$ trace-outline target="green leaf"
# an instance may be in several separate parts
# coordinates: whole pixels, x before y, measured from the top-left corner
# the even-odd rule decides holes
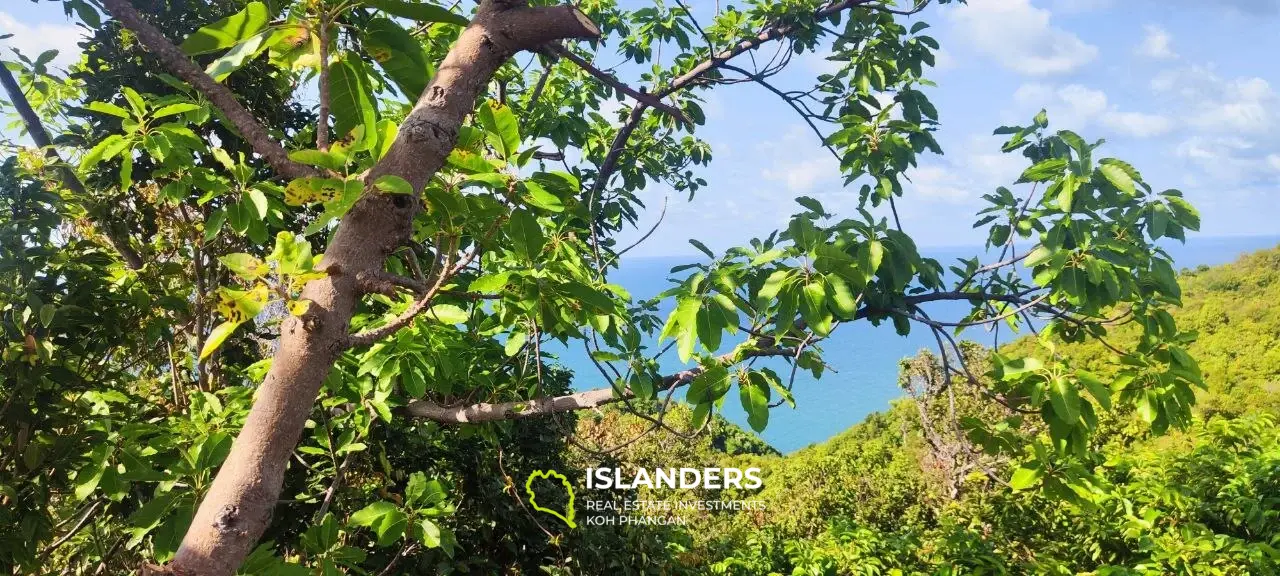
[[[219,261],[224,264],[227,268],[240,277],[250,281],[255,280],[269,272],[269,267],[259,259],[247,253],[234,253],[219,257]]]
[[[367,527],[373,530],[377,537],[376,542],[378,546],[388,546],[403,537],[409,519],[407,515],[390,502],[384,501],[378,501],[354,513],[349,520],[349,525]]]
[[[96,145],[81,159],[80,171],[89,171],[96,167],[101,161],[109,160],[117,155],[129,146],[131,142],[118,134],[112,134],[101,141]]]
[[[1009,483],[1010,487],[1015,490],[1024,490],[1033,486],[1043,477],[1043,469],[1038,467],[1029,468],[1019,467],[1013,474]]]
[[[691,238],[687,241],[692,245],[700,251],[709,257],[713,259],[716,257],[713,251],[708,248],[705,244],[698,240]]]
[[[252,188],[247,191],[247,196],[255,208],[259,219],[265,219],[268,213],[269,207],[268,201],[263,191],[257,188]]]
[[[140,118],[145,114],[146,104],[144,98],[135,90],[130,87],[126,86],[121,89],[122,96],[124,96],[135,116]]]
[[[804,196],[795,199],[795,201],[805,208],[819,215],[826,215],[826,213],[819,201],[810,197]]]
[[[519,131],[519,123],[510,108],[495,101],[489,101],[480,106],[477,112],[477,117],[486,134],[486,139],[495,150],[501,158],[509,160],[514,157],[517,153],[521,138]]]
[[[513,356],[519,352],[524,346],[528,339],[528,334],[524,332],[513,332],[508,338],[504,345],[504,352],[507,357]]]
[[[431,70],[426,53],[420,41],[395,22],[387,18],[374,18],[360,30],[361,42],[366,51],[382,68],[410,102],[416,101],[424,90],[431,76]]]
[[[519,182],[518,187],[523,190],[522,199],[532,206],[553,212],[561,212],[566,208],[560,198],[549,192],[536,182],[530,181]]]
[[[220,347],[230,334],[239,326],[240,322],[233,322],[227,321],[220,324],[211,331],[200,353],[199,359],[203,360],[207,358]]]
[[[325,168],[336,171],[342,171],[345,167],[346,161],[341,155],[325,151],[310,149],[291,151],[288,156],[290,160],[309,165]]]
[[[331,108],[333,112],[333,128],[338,135],[345,135],[358,126],[364,126],[366,133],[370,133],[376,129],[377,115],[376,106],[368,80],[363,70],[363,66],[350,59],[334,61],[329,68]]]
[[[885,252],[883,244],[878,240],[872,239],[865,243],[858,246],[858,253],[859,265],[868,277],[874,276],[877,271],[880,267],[883,261]]]
[[[467,173],[475,174],[480,173],[494,173],[495,169],[493,165],[481,155],[476,153],[460,149],[455,149],[448,154],[447,163],[451,166],[458,168]]]
[[[851,318],[856,314],[857,298],[843,278],[835,275],[827,275],[824,279],[829,290],[829,295],[835,308],[843,318],[847,319]]]
[[[429,519],[423,518],[420,524],[421,531],[420,538],[421,542],[429,549],[436,548],[441,546],[441,530],[436,524]]]
[[[87,498],[97,489],[108,466],[109,457],[113,451],[114,446],[107,444],[103,444],[96,447],[90,456],[90,462],[76,472],[74,493],[77,500],[83,500]]]
[[[480,293],[492,293],[502,291],[509,281],[511,274],[509,271],[503,271],[482,276],[477,278],[470,283],[468,291]]]
[[[820,336],[825,336],[830,333],[831,325],[831,316],[826,307],[826,290],[823,283],[815,281],[804,285],[802,289],[802,298],[800,302],[800,309],[801,315],[813,331]]]
[[[433,306],[426,311],[425,316],[445,324],[455,325],[465,323],[470,318],[470,314],[465,310],[455,305],[447,304],[438,304]]]
[[[399,176],[391,174],[380,176],[374,183],[375,188],[387,193],[412,195],[414,191],[412,185],[406,180]]]
[[[1049,260],[1053,255],[1053,251],[1043,245],[1038,245],[1028,254],[1024,260],[1024,265],[1029,268],[1033,268]]]
[[[131,119],[131,114],[126,110],[116,105],[105,102],[90,102],[84,108],[93,111],[118,117],[122,119]]]
[[[195,55],[208,53],[231,47],[256,34],[266,25],[270,18],[270,13],[266,5],[261,2],[255,1],[249,3],[243,10],[201,28],[186,38],[180,46],[187,55]]]
[[[1103,409],[1107,410],[1111,410],[1111,389],[1093,374],[1083,370],[1077,372],[1077,378],[1085,387]]]
[[[205,72],[217,82],[222,82],[228,76],[238,70],[251,60],[269,48],[268,39],[276,40],[280,36],[273,36],[268,30],[254,35],[237,44],[225,54],[212,62],[206,67]]]
[[[534,216],[526,210],[513,210],[506,226],[507,234],[512,241],[517,252],[529,261],[537,260],[542,250],[545,239],[542,233],[541,228]]]
[[[1060,177],[1070,162],[1063,158],[1051,158],[1039,162],[1024,171],[1016,183],[1033,182],[1042,182],[1052,180],[1057,177]]]
[[[687,395],[688,402],[697,405],[715,402],[725,395],[731,387],[731,377],[725,366],[717,365],[707,369],[696,377],[691,383]]]
[[[1097,172],[1101,174],[1105,180],[1118,190],[1126,194],[1131,195],[1135,194],[1135,185],[1131,176],[1122,167],[1112,164],[1104,164],[1098,167]]]
[[[468,21],[465,17],[451,12],[443,7],[431,4],[401,0],[367,0],[366,5],[381,10],[392,15],[420,22],[432,22],[452,24],[460,26],[466,26]]]
[[[740,401],[748,416],[748,423],[752,429],[758,433],[763,431],[767,426],[770,412],[769,408],[771,389],[763,375],[757,372],[748,372],[745,378],[739,378]]]
[[[1080,419],[1080,398],[1074,385],[1067,378],[1059,377],[1052,380],[1050,390],[1050,402],[1055,414],[1067,424],[1075,424]]]
[[[1001,367],[1001,378],[1005,380],[1027,373],[1043,370],[1044,366],[1039,360],[1033,357],[1025,357],[1011,360],[1004,362]]]
[[[41,325],[47,328],[51,323],[56,313],[56,307],[51,304],[43,304],[39,310],[39,320]]]
[[[1168,210],[1163,203],[1151,203],[1147,219],[1149,235],[1153,241],[1165,235],[1169,227],[1170,215]]]
[[[278,273],[286,275],[308,272],[312,269],[312,254],[310,244],[304,240],[287,231],[282,231],[277,234],[276,241],[273,251],[268,257],[268,261],[276,261]]]
[[[678,299],[676,308],[672,312],[664,329],[661,337],[674,336],[677,342],[677,352],[682,362],[687,362],[692,356],[696,342],[697,320],[698,313],[701,308],[701,299],[689,296]]]
[[[365,527],[371,527],[383,516],[397,510],[396,506],[392,502],[384,501],[379,501],[371,504],[352,514],[348,522],[349,525]]]

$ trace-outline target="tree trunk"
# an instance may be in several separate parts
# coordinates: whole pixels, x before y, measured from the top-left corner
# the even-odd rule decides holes
[[[368,185],[364,196],[343,219],[320,265],[329,277],[309,283],[301,295],[312,302],[305,316],[287,318],[282,327],[281,343],[244,426],[199,508],[170,568],[174,573],[220,576],[233,575],[268,526],[279,495],[290,455],[298,441],[323,381],[348,343],[349,322],[361,296],[356,277],[363,271],[380,271],[387,256],[409,239],[414,215],[421,208],[416,197],[379,194]],[[530,8],[522,2],[486,0],[438,69],[437,74],[401,127],[399,136],[385,158],[369,172],[367,184],[385,173],[406,178],[418,192],[442,166],[456,142],[458,130],[497,69],[518,51],[532,49],[556,39],[598,37],[599,29],[579,11],[569,6]]]

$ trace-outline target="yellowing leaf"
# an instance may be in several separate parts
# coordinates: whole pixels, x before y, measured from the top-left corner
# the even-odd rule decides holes
[[[264,275],[269,271],[269,267],[259,259],[247,253],[234,253],[222,256],[219,259],[226,267],[239,276],[247,280],[254,280]]]
[[[232,322],[228,321],[220,324],[212,330],[201,351],[199,359],[204,360],[220,347],[229,335],[239,326],[240,322]]]
[[[245,291],[223,287],[218,290],[218,303],[216,307],[217,311],[230,322],[241,323],[249,320],[258,315],[269,298],[268,287],[264,284],[259,284],[253,289]]]
[[[311,301],[306,299],[299,299],[295,300],[288,301],[288,309],[290,313],[295,316],[303,316],[309,308]]]

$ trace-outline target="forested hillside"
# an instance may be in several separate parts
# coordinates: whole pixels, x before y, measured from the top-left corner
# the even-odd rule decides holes
[[[1206,388],[1198,392],[1197,416],[1190,428],[1153,436],[1135,423],[1137,414],[1120,415],[1104,423],[1094,464],[1099,481],[1095,492],[1069,503],[1043,495],[1037,486],[1008,487],[1010,460],[972,454],[948,460],[928,439],[918,407],[931,399],[907,397],[829,441],[786,456],[732,456],[703,451],[701,461],[760,466],[766,473],[765,488],[752,497],[768,502],[768,512],[695,518],[686,534],[690,551],[677,557],[689,573],[750,574],[926,574],[983,573],[1090,574],[1275,574],[1280,560],[1280,434],[1276,427],[1280,388],[1280,256],[1279,248],[1248,255],[1229,265],[1185,271],[1180,275],[1184,305],[1173,314],[1176,321],[1200,332],[1189,350],[1204,369]],[[646,466],[661,466],[664,432],[656,432],[647,440],[621,450],[620,460]],[[1101,343],[1086,345],[1057,344],[1057,352],[1086,361],[1110,353]],[[926,423],[944,449],[965,444],[961,435],[938,430],[946,421],[935,409]],[[904,363],[904,386],[935,358],[927,354]],[[973,391],[959,392],[961,410],[985,410]],[[1028,350],[1041,345],[1028,338],[1009,345],[1005,352]],[[975,357],[986,353],[969,347]]]

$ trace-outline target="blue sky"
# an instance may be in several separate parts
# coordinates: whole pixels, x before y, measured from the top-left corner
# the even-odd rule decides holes
[[[943,48],[932,76],[939,85],[929,93],[942,115],[939,139],[947,155],[926,157],[900,205],[904,228],[924,246],[978,245],[983,238],[970,227],[982,194],[1012,182],[1023,167],[1020,157],[1000,154],[992,129],[1001,124],[1027,122],[1041,107],[1048,108],[1053,128],[1070,128],[1091,139],[1103,137],[1109,141],[1101,153],[1132,161],[1156,188],[1181,188],[1202,211],[1204,236],[1280,234],[1280,67],[1273,61],[1280,50],[1280,0],[970,0],[967,6],[932,6],[916,17],[930,23]],[[720,250],[782,226],[798,195],[818,197],[834,213],[853,213],[857,186],[844,190],[836,165],[800,120],[773,95],[760,88],[745,84],[718,88],[707,103],[708,121],[698,134],[711,143],[715,159],[704,175],[711,185],[690,202],[674,193],[660,231],[633,253],[652,256],[693,253],[686,240],[693,236]],[[48,47],[74,51],[79,31],[62,16],[60,5],[9,0],[0,11],[0,33],[16,34],[7,43],[33,55]],[[786,88],[808,87],[812,77],[832,66],[819,55],[797,58],[777,83]],[[651,186],[644,194],[654,217],[668,192]]]

